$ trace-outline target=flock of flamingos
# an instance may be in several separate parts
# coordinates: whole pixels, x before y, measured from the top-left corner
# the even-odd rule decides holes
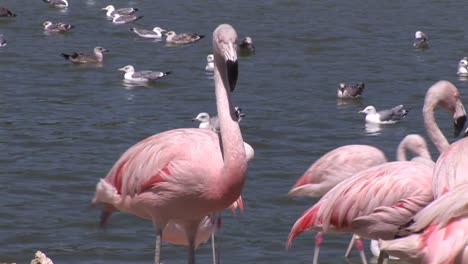
[[[416,263],[468,263],[468,174],[468,137],[450,144],[437,125],[434,116],[435,109],[439,107],[452,114],[456,136],[462,132],[466,121],[466,113],[457,88],[449,81],[439,81],[429,88],[426,95],[423,110],[424,122],[428,135],[441,154],[436,162],[432,161],[423,138],[415,135],[408,136],[402,143],[398,161],[388,162],[380,150],[364,145],[350,145],[341,147],[326,154],[314,164],[298,181],[290,192],[291,196],[296,195],[323,196],[318,202],[300,216],[292,228],[287,241],[289,247],[295,237],[304,231],[319,231],[316,241],[316,250],[320,244],[322,232],[352,233],[367,239],[378,240],[381,252],[378,260],[381,264],[389,254]],[[195,247],[214,233],[213,214],[226,208],[240,205],[240,197],[246,176],[249,159],[230,94],[235,90],[238,73],[237,62],[237,33],[231,25],[221,24],[213,31],[214,79],[216,102],[220,128],[219,135],[209,129],[187,128],[170,130],[149,137],[129,148],[118,160],[104,179],[97,184],[93,204],[102,204],[102,223],[106,222],[111,213],[118,210],[130,213],[153,222],[157,234],[154,263],[160,264],[161,241],[188,246],[188,264],[195,264]],[[405,157],[404,147],[420,155],[408,162]],[[362,244],[359,240],[356,244],[362,253]]]
[[[468,263],[468,137],[450,144],[436,123],[434,112],[438,107],[452,114],[456,135],[462,134],[466,119],[466,113],[457,88],[449,81],[439,81],[430,87],[426,93],[423,110],[424,123],[429,137],[440,153],[436,161],[432,161],[424,139],[417,135],[410,135],[402,141],[398,154],[398,161],[388,162],[382,151],[368,145],[349,145],[340,147],[327,153],[313,164],[291,189],[289,196],[310,196],[322,198],[302,214],[292,227],[286,245],[291,246],[295,237],[305,231],[317,231],[315,262],[317,262],[319,247],[325,232],[349,233],[355,234],[356,244],[362,255],[362,262],[367,263],[359,237],[376,240],[381,251],[378,261],[382,263],[389,254],[415,263]],[[159,133],[137,143],[125,151],[106,176],[98,182],[92,203],[102,205],[101,224],[105,224],[111,214],[116,211],[123,211],[153,222],[157,234],[155,250],[154,263],[160,264],[161,245],[163,241],[188,247],[188,264],[195,264],[195,249],[201,243],[206,241],[215,232],[214,214],[227,208],[242,206],[241,194],[247,173],[248,163],[252,156],[243,140],[231,94],[235,90],[238,73],[237,52],[237,33],[232,26],[223,23],[214,30],[212,38],[214,61],[214,85],[220,132],[216,133],[210,129],[188,128],[175,129]],[[405,149],[415,152],[417,157],[407,161]]]

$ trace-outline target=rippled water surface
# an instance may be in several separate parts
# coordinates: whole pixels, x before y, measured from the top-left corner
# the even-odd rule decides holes
[[[315,235],[306,233],[298,237],[289,251],[285,250],[285,242],[291,226],[299,215],[317,200],[312,198],[288,199],[286,193],[311,163],[332,148],[351,143],[370,144],[379,147],[392,160],[399,141],[408,133],[426,134],[423,127],[421,111],[425,90],[439,79],[451,80],[460,90],[464,101],[468,102],[468,83],[455,75],[457,62],[468,53],[465,25],[466,7],[462,1],[308,1],[304,0],[274,1],[112,1],[117,7],[136,6],[144,17],[133,25],[146,28],[158,26],[180,32],[195,32],[206,35],[200,42],[184,47],[168,47],[163,43],[138,38],[129,31],[130,25],[112,25],[100,9],[112,2],[99,0],[70,0],[70,7],[63,11],[49,8],[42,1],[5,0],[0,3],[18,14],[16,18],[0,18],[0,32],[7,38],[8,46],[0,49],[0,184],[2,189],[0,203],[0,262],[28,263],[36,250],[43,250],[58,263],[152,263],[155,235],[151,223],[123,213],[113,215],[106,231],[99,228],[99,210],[89,207],[95,185],[127,148],[150,135],[173,128],[197,126],[190,120],[199,112],[215,112],[212,77],[204,72],[206,54],[211,53],[211,33],[218,24],[231,23],[241,37],[252,36],[257,48],[256,56],[240,57],[240,75],[234,99],[247,115],[242,124],[243,139],[255,148],[255,159],[251,162],[244,190],[245,215],[236,217],[225,211],[221,237],[222,263],[311,263]],[[402,123],[373,130],[366,129],[363,116],[356,113],[368,105],[387,108],[402,104],[412,110]],[[172,71],[172,75],[149,87],[131,87],[122,82],[123,74],[116,69],[131,63],[138,70]],[[89,52],[98,45],[109,49],[102,67],[72,65],[60,57],[60,53]],[[319,259],[324,263],[346,263],[343,255],[349,235],[328,235]],[[350,102],[336,101],[336,88],[340,82],[363,82],[367,85],[362,99]],[[48,19],[73,24],[77,27],[65,35],[48,35],[43,33],[41,24]],[[164,263],[186,263],[186,250],[179,246],[163,245]],[[413,49],[412,40],[415,30],[423,30],[429,37],[431,47],[424,51]],[[210,245],[202,245],[197,251],[198,263],[210,263]],[[446,114],[439,114],[441,128],[448,133],[452,128]],[[358,255],[354,251],[350,260],[358,263]],[[433,158],[437,154],[431,144]]]

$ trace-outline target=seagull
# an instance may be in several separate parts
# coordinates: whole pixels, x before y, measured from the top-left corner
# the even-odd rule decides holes
[[[239,47],[240,51],[241,54],[246,55],[255,54],[255,47],[254,45],[251,37],[248,36],[243,39],[244,40],[240,43]]]
[[[340,83],[340,84],[337,91],[337,97],[342,99],[353,98],[357,98],[357,97],[361,96],[362,93],[364,89],[364,83],[358,84],[350,84]]]
[[[166,42],[170,44],[180,45],[192,43],[204,38],[204,35],[199,35],[195,33],[185,33],[177,34],[173,31],[170,31],[165,34],[167,38],[166,37]]]
[[[207,64],[205,68],[206,72],[207,71],[213,72],[214,70],[214,55],[212,54],[208,54],[206,60],[207,58]]]
[[[137,20],[142,18],[144,16],[126,15],[121,15],[117,13],[116,12],[113,16],[112,22],[115,24],[124,24],[136,21]]]
[[[50,22],[52,21],[46,21],[43,23],[44,29],[44,31],[48,32],[59,33],[63,33],[73,28],[74,28],[74,26],[70,24],[60,23],[62,22],[54,23]]]
[[[159,27],[154,27],[153,30],[139,29],[135,27],[133,27],[129,29],[131,30],[129,31],[133,32],[139,36],[145,38],[149,38],[158,39],[162,38],[162,32],[168,31]]]
[[[0,34],[0,47],[5,47],[7,44],[6,40],[3,34]]]
[[[5,7],[1,6],[0,7],[0,17],[16,17],[16,14],[11,11]]]
[[[107,11],[106,14],[107,17],[112,18],[115,13],[117,13],[121,15],[131,15],[137,11],[138,11],[138,8],[129,7],[125,8],[121,8],[115,9],[116,8],[112,5],[109,5],[104,8],[101,9]]]
[[[109,51],[101,47],[95,47],[94,50],[94,54],[86,54],[78,53],[74,52],[74,53],[70,55],[62,53],[61,55],[67,60],[68,60],[74,63],[80,63],[78,64],[89,63],[102,63],[103,59],[103,52],[107,52]]]
[[[123,71],[125,72],[124,79],[133,82],[142,83],[146,83],[151,82],[170,74],[172,72],[166,72],[152,71],[146,70],[148,71],[141,71],[135,72],[135,68],[131,65],[127,65],[127,66],[118,69],[119,71]]]
[[[211,117],[208,113],[204,112],[200,112],[196,117],[192,119],[192,123],[194,121],[200,121],[199,128],[205,128],[210,129],[215,132],[218,133],[220,132],[220,126],[218,117],[216,116]],[[245,115],[240,107],[236,106],[235,109],[235,114],[237,118],[237,122],[240,122]]]
[[[401,104],[390,109],[384,110],[379,111],[377,112],[374,106],[368,106],[361,111],[357,112],[360,113],[365,113],[366,115],[365,119],[367,123],[380,124],[392,124],[397,122],[404,118],[407,114],[408,114],[409,110],[405,110]]]
[[[67,0],[42,0],[45,2],[49,4],[49,6],[54,7],[61,8],[65,8],[69,6],[69,5]]]
[[[468,57],[465,57],[459,61],[458,66],[457,75],[461,77],[468,77]]]
[[[429,46],[428,39],[426,35],[426,34],[420,31],[416,31],[415,35],[415,39],[413,45],[414,47],[422,49],[427,49]]]

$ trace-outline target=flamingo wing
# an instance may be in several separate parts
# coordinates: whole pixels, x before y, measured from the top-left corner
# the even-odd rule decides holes
[[[430,200],[431,194],[432,171],[430,167],[424,164],[404,161],[386,163],[382,165],[372,167],[354,175],[340,183],[332,189],[298,219],[292,228],[288,240],[288,245],[291,245],[293,239],[303,231],[312,229],[326,232],[329,228],[337,232],[345,232],[356,233],[364,237],[368,237],[372,234],[367,234],[365,229],[357,228],[361,226],[356,223],[354,227],[352,222],[360,217],[371,215],[379,207],[383,206],[410,209],[417,205],[417,199],[426,200]],[[408,202],[414,199],[413,204]]]

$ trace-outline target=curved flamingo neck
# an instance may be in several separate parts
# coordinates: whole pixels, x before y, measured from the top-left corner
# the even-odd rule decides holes
[[[419,147],[417,146],[426,142],[422,142],[416,141],[417,139],[410,136],[405,137],[403,141],[399,144],[397,151],[397,160],[400,161],[408,161],[406,153],[409,151],[413,152],[417,157],[427,158],[427,159],[431,160],[431,156],[427,147],[423,148],[424,147]]]
[[[434,112],[435,108],[439,103],[437,99],[434,99],[431,93],[426,95],[423,110],[424,124],[428,135],[437,149],[441,153],[448,148],[450,144],[438,126],[435,119]]]
[[[222,58],[218,58],[214,60],[221,63],[215,63],[214,78],[217,109],[217,113],[220,125],[220,141],[224,163],[224,168],[223,177],[221,177],[219,186],[222,194],[227,194],[226,200],[233,200],[228,202],[228,206],[239,197],[243,187],[247,168],[246,156],[244,148],[243,140],[239,125],[236,119],[234,111],[234,107],[232,107],[229,89],[229,85],[227,79],[227,70]]]

